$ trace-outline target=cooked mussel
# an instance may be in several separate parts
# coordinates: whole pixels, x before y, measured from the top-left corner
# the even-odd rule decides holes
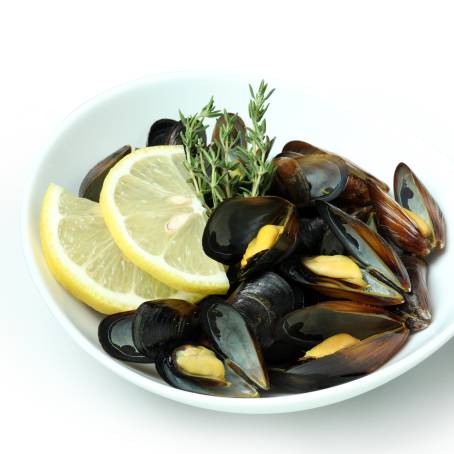
[[[150,128],[148,135],[147,142],[146,146],[166,145],[169,144],[169,137],[171,132],[175,129],[179,122],[175,120],[163,118],[158,120],[154,122]],[[181,144],[181,140],[180,142],[177,144]]]
[[[307,205],[314,200],[332,200],[339,196],[344,190],[346,186],[348,176],[346,168],[344,164],[339,158],[325,154],[315,155],[310,154],[306,155],[290,152],[284,152],[272,159],[276,169],[273,182],[273,191],[277,194],[286,198],[298,206],[303,206]]]
[[[111,315],[104,318],[98,328],[98,337],[101,345],[110,356],[125,361],[141,363],[149,363],[153,361],[150,358],[142,354],[134,345],[132,334],[132,326],[135,315],[135,311],[129,311]]]
[[[320,149],[303,141],[291,141],[285,145],[282,152],[273,161],[276,167],[273,190],[276,194],[287,198],[298,206],[304,206],[315,200],[333,201],[334,200],[345,208],[352,209],[370,204],[370,197],[366,181],[374,181],[376,185],[387,191],[389,187],[384,183],[341,156]]]
[[[209,297],[200,303],[199,317],[204,332],[215,349],[222,357],[229,360],[232,368],[239,374],[258,387],[265,390],[269,388],[269,383],[267,373],[263,362],[262,353],[260,347],[249,330],[246,322],[240,313],[232,305],[225,303],[220,297]]]
[[[324,220],[329,226],[331,231],[337,238],[349,255],[355,258],[357,262],[373,276],[390,286],[401,292],[409,292],[411,287],[407,270],[396,252],[385,239],[375,232],[366,224],[357,218],[347,214],[338,208],[327,203],[319,202],[317,206],[320,214]]]
[[[285,279],[273,272],[268,271],[254,278],[249,279],[238,286],[238,288],[228,297],[227,303],[231,304],[243,317],[262,349],[267,349],[273,344],[274,340],[273,335],[274,325],[277,319],[303,305],[303,296],[302,292],[298,292],[296,285],[293,288]]]
[[[277,328],[277,337],[300,346],[305,353],[297,364],[285,370],[278,370],[271,373],[272,391],[294,391],[305,392],[336,385],[368,374],[380,367],[399,351],[410,333],[399,318],[382,309],[353,302],[333,301],[292,312],[279,321]]]
[[[132,147],[129,145],[125,145],[99,162],[87,173],[82,182],[79,189],[79,197],[86,198],[95,202],[99,202],[99,198],[103,183],[110,169],[125,156],[132,152]]]
[[[343,255],[295,256],[288,259],[280,265],[279,269],[287,277],[303,285],[308,286],[320,293],[333,298],[350,299],[367,304],[386,305],[402,304],[404,298],[402,293],[378,279],[368,271],[360,266],[358,262],[349,256]]]
[[[431,312],[430,297],[428,289],[427,279],[428,269],[427,264],[424,259],[415,256],[405,255],[402,260],[406,267],[410,277],[412,289],[411,293],[406,294],[404,303],[393,308],[393,312],[399,315],[405,322],[408,328],[413,332],[419,331],[426,328],[431,322],[432,317]]]
[[[407,165],[401,163],[397,166],[394,176],[394,190],[396,201],[388,194],[372,183],[369,184],[369,190],[374,203],[378,225],[379,229],[399,247],[409,253],[421,256],[426,256],[434,249],[444,249],[446,240],[445,223],[443,215],[438,205],[425,187]]]
[[[158,372],[163,379],[172,386],[183,390],[197,393],[223,397],[235,397],[242,398],[259,397],[257,390],[237,373],[231,365],[230,361],[221,358],[211,349],[199,344],[183,344],[176,346],[172,346],[162,349],[157,356],[155,365]]]
[[[142,353],[153,360],[155,359],[157,354],[162,347],[172,341],[187,340],[195,339],[199,333],[197,318],[194,305],[182,300],[169,299],[142,303],[137,310],[132,325],[133,342],[137,349]]]
[[[224,264],[229,265],[239,264],[239,278],[245,278],[250,275],[267,269],[282,260],[292,252],[298,241],[298,221],[294,205],[282,198],[270,196],[261,197],[237,198],[228,199],[221,203],[214,211],[208,221],[203,234],[202,244],[205,252],[208,256]]]

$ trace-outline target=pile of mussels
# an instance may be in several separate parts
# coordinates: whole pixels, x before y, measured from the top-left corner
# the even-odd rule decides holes
[[[407,165],[400,163],[394,173],[394,199],[389,194],[387,185],[342,157],[322,150],[302,141],[291,141],[274,160],[276,169],[273,186],[268,196],[228,199],[218,206],[209,219],[203,235],[203,247],[206,254],[229,267],[230,292],[226,295],[210,295],[197,305],[179,300],[162,300],[143,303],[137,310],[106,317],[99,326],[99,338],[104,350],[117,359],[140,363],[154,363],[160,376],[172,386],[188,391],[216,396],[243,397],[318,390],[359,378],[379,368],[401,349],[410,333],[425,329],[431,321],[425,256],[445,246],[445,223],[439,207],[426,188]],[[160,120],[151,127],[147,145],[180,144],[181,123],[171,120]],[[81,189],[86,197],[91,191],[96,195],[98,188],[87,188],[85,183]],[[114,160],[118,160],[131,149],[119,150]],[[105,173],[105,162],[94,173]]]

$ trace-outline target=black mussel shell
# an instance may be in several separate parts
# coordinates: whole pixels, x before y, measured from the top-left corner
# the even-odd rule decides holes
[[[315,274],[303,264],[304,257],[295,253],[279,265],[279,272],[287,278],[295,281],[303,286],[307,286],[319,293],[333,298],[340,299],[352,300],[366,304],[381,305],[392,305],[401,304],[404,299],[403,294],[375,277],[365,269],[361,269],[363,279],[366,283],[368,287],[361,287],[347,282],[340,279],[324,277]]]
[[[428,267],[426,262],[421,258],[413,256],[405,255],[402,260],[406,267],[410,277],[412,289],[411,293],[405,295],[405,302],[402,304],[393,308],[392,311],[400,316],[405,322],[410,331],[415,332],[424,329],[430,325],[432,317],[431,312],[430,296],[427,281]]]
[[[234,198],[223,201],[214,211],[208,221],[203,234],[202,244],[205,252],[208,256],[219,262],[229,265],[237,264],[243,256],[250,242],[254,239],[261,227],[269,224],[282,226],[285,228],[272,248],[257,254],[250,259],[245,267],[239,270],[240,279],[245,278],[251,274],[261,272],[282,260],[291,253],[298,241],[298,222],[294,205],[282,198],[269,196],[262,197]]]
[[[113,166],[132,151],[132,147],[129,145],[125,145],[99,162],[87,173],[82,182],[79,189],[79,197],[86,198],[95,202],[99,202],[99,198],[103,183],[108,173]]]
[[[331,336],[341,333],[347,333],[358,339],[363,340],[381,333],[402,328],[403,324],[399,317],[381,308],[374,306],[369,306],[349,301],[330,301],[294,311],[281,318],[276,325],[275,339],[296,345],[307,351]]]
[[[232,294],[228,299],[227,303],[231,304],[243,317],[262,349],[270,347],[274,341],[273,335],[274,325],[277,319],[301,306],[302,304],[302,293],[295,294],[294,290],[287,281],[278,275],[272,272],[266,272],[241,284]]]
[[[102,320],[98,328],[98,337],[101,345],[108,354],[113,357],[120,360],[139,363],[149,363],[153,362],[150,358],[142,354],[134,345],[132,335],[132,326],[135,315],[135,311],[130,311],[126,312],[118,313],[106,317]]]
[[[133,323],[132,331],[134,344],[140,352],[154,360],[158,351],[164,345],[172,341],[183,340],[191,340],[197,337],[199,333],[198,325],[195,313],[196,306],[185,301],[173,299],[157,300],[141,304],[137,310]]]
[[[308,360],[285,370],[270,371],[271,392],[309,392],[342,384],[362,377],[376,370],[392,358],[402,347],[408,337],[409,332],[407,328],[401,326],[392,330],[374,335],[352,346],[343,349],[333,354],[318,359]]]
[[[353,256],[370,274],[399,291],[404,292],[408,292],[411,287],[409,277],[405,267],[395,250],[378,234],[369,228],[367,224],[332,205],[320,201],[317,205],[320,214],[349,255]]]
[[[325,235],[329,229],[328,225],[321,216],[317,216],[313,217],[299,217],[299,241],[296,249],[302,253],[310,255],[317,255],[320,251],[320,245],[323,241]]]
[[[211,299],[207,299],[200,303],[199,318],[204,332],[217,352],[224,358],[229,360],[233,369],[252,383],[261,388],[266,390],[269,386],[267,372],[264,366],[261,350],[258,344],[249,330],[246,322],[242,316],[232,305]]]
[[[158,120],[154,122],[150,128],[147,140],[146,146],[168,145],[169,143],[168,141],[170,133],[175,127],[179,122],[175,121],[177,120],[163,118]]]
[[[182,374],[180,370],[175,366],[173,352],[176,347],[172,344],[161,349],[157,355],[155,364],[158,374],[169,384],[174,387],[185,391],[208,395],[221,397],[250,398],[259,397],[259,394],[253,385],[249,383],[239,375],[231,365],[230,360],[224,360],[225,375],[226,383],[211,382],[207,380],[202,380]]]
[[[302,207],[308,205],[311,201],[318,200],[324,200],[329,201],[334,199],[340,195],[346,187],[348,174],[345,165],[341,159],[335,156],[324,154],[311,154],[303,155],[298,153],[288,152],[283,152],[272,159],[276,169],[273,180],[273,193],[289,200],[297,206]]]
[[[283,152],[292,152],[304,155],[315,154],[327,154],[341,159],[345,164],[347,168],[349,177],[353,176],[363,181],[372,181],[386,192],[389,191],[388,185],[374,176],[364,170],[349,160],[341,156],[331,152],[323,150],[308,143],[307,142],[295,140],[287,143],[283,148]],[[354,184],[351,189],[355,189]]]

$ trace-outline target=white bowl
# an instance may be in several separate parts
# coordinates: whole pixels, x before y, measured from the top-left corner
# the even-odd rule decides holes
[[[40,153],[29,178],[23,203],[22,229],[25,254],[33,280],[52,311],[71,336],[90,354],[117,374],[147,390],[180,402],[213,410],[244,413],[279,413],[309,409],[341,401],[368,391],[400,375],[419,363],[443,345],[454,334],[454,307],[452,303],[451,272],[454,268],[453,258],[448,249],[434,260],[430,268],[430,288],[433,304],[433,323],[424,331],[412,336],[399,354],[377,371],[363,378],[338,386],[310,393],[258,399],[228,399],[195,394],[172,388],[160,380],[152,368],[123,363],[108,356],[98,344],[97,329],[101,316],[73,298],[55,281],[45,265],[40,246],[38,223],[42,198],[50,181],[57,183],[76,193],[81,180],[89,168],[106,155],[127,143],[137,146],[144,146],[148,129],[152,122],[161,117],[176,118],[180,109],[186,113],[196,112],[213,94],[218,105],[247,117],[248,83],[258,84],[258,80],[227,74],[186,74],[182,73],[143,79],[106,92],[81,106],[62,123],[48,144]],[[290,139],[303,139],[348,157],[386,181],[391,182],[394,169],[398,161],[404,161],[414,169],[438,201],[446,217],[449,237],[454,225],[454,217],[448,209],[449,200],[453,201],[451,181],[454,167],[448,158],[424,147],[410,136],[398,136],[389,131],[378,133],[367,126],[367,119],[361,119],[361,114],[344,112],[341,105],[334,106],[303,93],[299,88],[283,81],[270,80],[270,85],[277,88],[268,117],[268,131],[277,137],[274,150],[278,150]]]

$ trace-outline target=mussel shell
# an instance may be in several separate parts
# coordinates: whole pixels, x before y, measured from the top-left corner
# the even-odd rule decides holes
[[[284,276],[297,282],[304,286],[309,286],[317,292],[332,298],[358,301],[365,304],[380,305],[392,305],[401,304],[405,298],[402,293],[378,279],[366,270],[362,268],[362,274],[363,280],[367,283],[367,287],[362,288],[334,278],[323,277],[315,274],[303,265],[302,261],[302,257],[295,254],[279,265],[279,270]]]
[[[277,319],[303,305],[303,293],[295,294],[294,290],[287,281],[278,275],[272,272],[266,272],[241,284],[228,298],[227,303],[231,304],[243,317],[262,349],[270,347],[274,341],[273,335],[274,325]]]
[[[149,363],[153,362],[150,358],[144,355],[135,347],[132,336],[132,326],[135,315],[135,311],[129,311],[118,313],[105,317],[101,322],[98,328],[98,337],[101,345],[106,352],[111,356],[120,360],[139,363]]]
[[[306,351],[328,338],[339,333],[347,333],[358,339],[363,340],[387,332],[403,329],[403,324],[399,317],[381,308],[374,306],[368,306],[350,301],[330,301],[294,311],[281,318],[276,325],[275,338],[281,341],[294,344]]]
[[[163,348],[157,355],[155,364],[158,374],[169,384],[174,387],[185,391],[214,396],[223,397],[249,398],[260,397],[256,389],[239,375],[231,366],[228,360],[224,361],[226,384],[212,383],[195,379],[181,374],[173,363],[173,348]]]
[[[276,170],[273,181],[273,190],[279,195],[286,198],[299,207],[305,206],[314,200],[324,200],[329,201],[334,199],[340,195],[346,187],[348,175],[344,162],[338,157],[326,154],[312,154],[302,155],[297,153],[287,152],[283,152],[275,157],[273,160]]]
[[[262,226],[269,224],[284,226],[284,230],[273,247],[252,257],[244,269],[240,270],[241,278],[266,269],[283,259],[292,252],[298,241],[298,221],[295,211],[295,207],[289,202],[279,197],[263,196],[261,197],[233,198],[223,201],[214,211],[208,221],[203,234],[202,243],[205,253],[215,260],[224,264],[231,265],[238,263],[243,256],[249,243],[253,240]]]
[[[249,330],[246,322],[240,313],[231,305],[221,301],[208,298],[199,304],[200,308],[199,315],[201,324],[204,332],[216,350],[222,357],[230,360],[232,368],[251,382],[262,389],[269,389],[269,383],[266,368],[265,370],[262,354],[260,347]]]
[[[295,140],[287,143],[283,148],[283,152],[289,152],[289,151],[305,155],[312,154],[327,154],[342,159],[347,167],[348,175],[356,177],[363,181],[372,181],[386,192],[389,191],[388,185],[374,176],[364,170],[349,160],[341,156],[314,146],[306,142]]]
[[[376,370],[388,361],[401,349],[409,335],[408,329],[401,325],[393,329],[373,335],[350,347],[345,348],[333,354],[317,359],[307,360],[284,371],[271,372],[270,376],[271,382],[271,391],[280,392],[308,392],[341,384],[359,378]]]
[[[95,202],[99,202],[99,198],[104,180],[111,168],[125,156],[132,152],[132,147],[129,145],[125,145],[99,162],[87,173],[82,182],[79,189],[79,197],[86,198]]]
[[[317,255],[320,251],[320,245],[323,241],[325,235],[329,228],[328,224],[323,219],[323,218],[318,215],[314,217],[299,217],[299,241],[296,249],[301,252],[309,255]]]
[[[199,332],[197,320],[195,316],[195,306],[183,300],[169,299],[142,303],[138,308],[133,322],[132,331],[134,344],[140,352],[154,360],[159,349],[166,344],[172,341],[183,340],[190,340],[195,339]]]
[[[327,203],[319,202],[317,206],[322,217],[329,226],[331,230],[350,255],[354,257],[368,272],[380,280],[400,291],[407,292],[411,289],[411,285],[407,271],[401,260],[393,248],[378,234],[369,228],[367,224],[358,219]]]
[[[421,258],[413,256],[405,255],[402,260],[406,267],[410,277],[412,288],[411,293],[405,295],[405,302],[401,305],[397,306],[392,309],[394,313],[398,314],[405,322],[410,331],[415,332],[424,329],[430,325],[432,317],[431,311],[430,296],[427,281],[428,267],[426,262]]]
[[[146,147],[162,145],[170,144],[168,142],[169,135],[172,130],[178,123],[176,120],[163,118],[158,120],[154,122],[150,128],[148,135]]]
[[[433,231],[432,244],[432,248],[442,249],[445,247],[446,239],[446,227],[444,217],[440,208],[425,186],[423,184],[406,164],[400,163],[395,170],[394,179],[394,192],[396,200],[399,205],[416,213],[427,223],[431,226]]]
[[[246,139],[247,131],[246,126],[244,122],[241,117],[236,114],[230,113],[226,113],[227,116],[234,120],[234,124],[233,128],[234,132],[232,132],[237,141],[235,146],[247,147],[247,137]],[[220,142],[220,130],[222,126],[226,123],[226,119],[224,115],[221,115],[217,120],[213,129],[212,138],[212,142]]]
[[[416,224],[402,208],[392,197],[377,186],[373,184],[369,184],[369,191],[375,207],[377,225],[380,232],[389,239],[406,252],[420,256],[427,256],[431,251],[432,247],[430,238],[424,237],[418,229]]]

